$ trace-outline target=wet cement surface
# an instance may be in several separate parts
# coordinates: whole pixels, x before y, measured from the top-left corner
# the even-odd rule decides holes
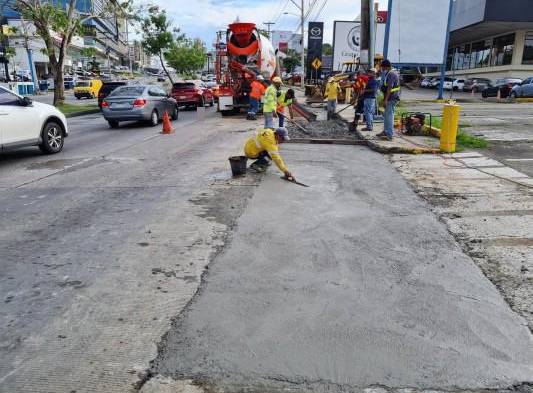
[[[365,149],[346,146],[319,146],[291,145],[283,148],[284,157],[297,179],[312,186],[305,189],[282,181],[272,168],[267,174],[237,224],[232,242],[212,263],[196,297],[174,322],[171,330],[160,344],[160,353],[153,365],[153,373],[180,379],[192,379],[217,392],[251,391],[349,391],[375,385],[394,388],[446,389],[453,390],[510,387],[533,379],[533,341],[523,319],[512,312],[496,289],[461,250],[447,231],[384,158]]]

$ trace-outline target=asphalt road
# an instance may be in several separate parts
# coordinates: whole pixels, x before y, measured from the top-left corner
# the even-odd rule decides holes
[[[200,196],[211,181],[229,178],[228,151],[239,150],[244,135],[224,128],[233,127],[231,118],[220,126],[220,119],[211,108],[204,113],[181,112],[173,135],[160,135],[160,127],[146,127],[133,124],[111,130],[99,114],[68,120],[71,131],[62,154],[43,156],[36,147],[0,154],[0,217],[4,224],[0,230],[0,392],[126,392],[143,378],[142,373],[156,354],[156,344],[168,329],[170,321],[190,299],[196,290],[201,274],[223,235],[225,227],[204,217],[201,202],[190,202],[195,195]]]

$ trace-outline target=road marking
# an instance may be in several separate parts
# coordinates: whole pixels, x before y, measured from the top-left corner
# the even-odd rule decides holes
[[[521,159],[505,159],[505,161],[514,162],[526,162],[533,161],[533,158],[523,158]]]

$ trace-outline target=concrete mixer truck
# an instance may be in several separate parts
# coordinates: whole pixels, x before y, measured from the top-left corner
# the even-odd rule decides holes
[[[237,22],[230,25],[226,32],[217,33],[216,52],[216,75],[219,86],[218,108],[223,116],[238,113],[242,110],[247,110],[249,106],[250,85],[254,78],[260,74],[266,79],[271,79],[277,72],[277,63],[276,54],[272,45],[268,38],[259,33],[254,23],[245,23]]]

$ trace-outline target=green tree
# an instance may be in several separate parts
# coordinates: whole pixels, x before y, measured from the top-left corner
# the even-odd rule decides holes
[[[324,43],[322,46],[322,54],[326,56],[334,55],[333,54],[333,49],[332,45],[328,43]]]
[[[165,10],[161,10],[158,6],[152,5],[147,8],[147,12],[141,18],[140,24],[142,36],[141,43],[147,53],[158,58],[163,69],[172,84],[173,80],[165,64],[166,53],[173,49],[176,41],[184,37],[178,34],[180,30],[172,27],[172,21],[168,18]]]
[[[49,59],[49,64],[55,79],[54,98],[53,102],[56,106],[64,102],[64,88],[63,71],[67,50],[71,43],[74,36],[84,32],[84,23],[92,19],[113,19],[117,17],[126,17],[130,6],[130,2],[120,3],[116,1],[107,1],[102,9],[95,11],[90,11],[82,13],[77,9],[82,0],[65,0],[61,2],[51,2],[39,0],[16,0],[16,7],[25,19],[33,23],[37,35],[43,39],[45,46],[45,52]]]
[[[181,36],[173,45],[169,51],[165,55],[168,64],[175,69],[178,73],[189,77],[204,66],[206,56],[206,49],[203,43],[199,39],[194,40]]]
[[[291,73],[294,72],[295,68],[299,66],[301,66],[301,60],[300,55],[293,50],[288,50],[287,55],[282,61],[285,69],[287,73]]]

